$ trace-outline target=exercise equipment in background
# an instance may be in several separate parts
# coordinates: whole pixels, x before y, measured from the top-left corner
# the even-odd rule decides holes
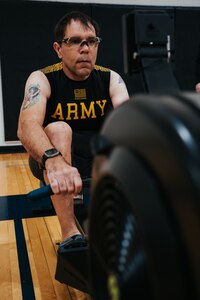
[[[123,50],[124,70],[125,74],[133,75],[138,73],[142,74],[144,85],[147,92],[168,91],[178,91],[179,87],[176,79],[174,76],[175,48],[175,31],[174,22],[175,18],[174,11],[170,10],[157,8],[147,9],[138,8],[129,13],[123,15],[122,19],[123,45]]]

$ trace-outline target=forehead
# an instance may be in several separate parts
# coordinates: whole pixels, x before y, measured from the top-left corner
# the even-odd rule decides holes
[[[93,24],[89,24],[90,27],[87,27],[79,21],[71,20],[70,24],[67,25],[65,29],[65,35],[70,36],[77,35],[81,36],[79,35],[95,35],[95,28],[91,25]]]

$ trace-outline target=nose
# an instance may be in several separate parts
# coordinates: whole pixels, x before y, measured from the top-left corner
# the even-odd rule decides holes
[[[87,41],[85,40],[86,41],[82,41],[82,43],[80,45],[80,52],[89,53],[90,49],[90,48]]]
[[[84,45],[88,45],[86,46],[89,47],[89,45],[87,41],[88,40],[83,40],[80,45],[82,48]]]

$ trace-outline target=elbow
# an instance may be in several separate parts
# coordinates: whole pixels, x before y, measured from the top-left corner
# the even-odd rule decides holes
[[[25,122],[19,122],[18,125],[17,132],[17,136],[18,138],[22,143],[23,139],[24,132],[23,128],[26,128],[27,125],[23,123]]]
[[[20,141],[21,141],[22,137],[22,131],[20,127],[18,127],[17,132],[17,136]]]

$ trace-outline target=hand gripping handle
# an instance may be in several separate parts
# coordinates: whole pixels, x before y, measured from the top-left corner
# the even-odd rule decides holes
[[[27,198],[31,200],[38,200],[53,195],[53,192],[50,185],[46,185],[46,186],[41,187],[32,191],[27,194]],[[84,189],[89,189],[89,188],[91,184],[91,178],[84,178],[83,180],[82,178],[83,186],[83,190],[81,191],[84,191]]]

